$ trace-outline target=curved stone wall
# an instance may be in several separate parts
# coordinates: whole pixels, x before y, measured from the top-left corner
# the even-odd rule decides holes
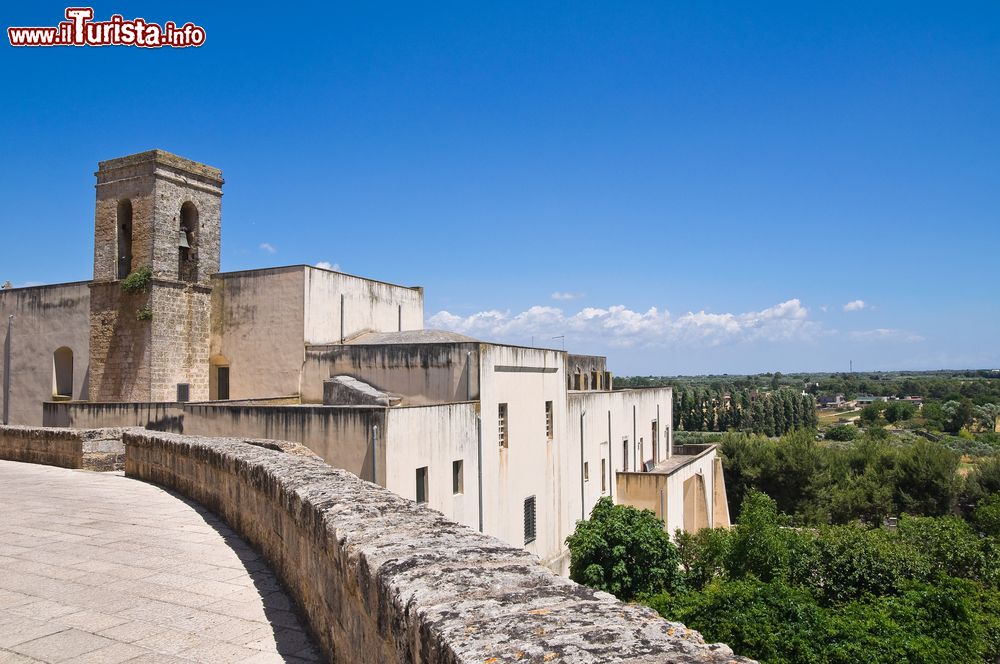
[[[29,427],[23,426],[0,426],[0,459],[56,466],[73,469],[83,469],[97,471],[122,470],[125,452],[122,442],[123,428],[82,429]]]
[[[445,519],[442,515],[333,467],[282,443],[194,437],[134,430],[125,432],[127,475],[169,487],[215,511],[261,551],[294,595],[331,662],[497,663],[502,662],[747,662],[722,645],[705,645],[697,633],[664,620],[647,608],[630,605],[550,573],[532,555]]]

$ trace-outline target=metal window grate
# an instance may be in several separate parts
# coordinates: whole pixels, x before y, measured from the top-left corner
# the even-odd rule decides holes
[[[498,433],[499,447],[508,448],[508,403],[500,403],[498,407]]]
[[[186,402],[190,401],[190,384],[184,383],[178,383],[176,386],[177,402]]]
[[[524,543],[528,544],[536,539],[536,500],[535,496],[530,496],[524,500]]]
[[[546,433],[547,439],[552,440],[554,436],[553,415],[553,401],[545,401]]]

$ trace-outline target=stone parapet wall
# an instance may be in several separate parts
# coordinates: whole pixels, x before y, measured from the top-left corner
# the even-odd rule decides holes
[[[90,429],[114,427],[136,427],[159,431],[183,433],[184,411],[184,404],[172,402],[131,402],[127,403],[111,402],[102,403],[90,402],[44,402],[43,407],[43,427],[69,427],[75,429]]]
[[[609,595],[576,584],[542,568],[533,555],[448,520],[439,513],[327,465],[307,454],[289,454],[276,442],[196,437],[132,430],[125,432],[126,475],[171,488],[216,512],[264,554],[294,596],[332,662],[402,662],[454,664],[462,662],[748,662],[721,645],[705,645],[697,633],[662,619],[650,609],[621,603]]]
[[[104,471],[123,470],[125,453],[122,437],[125,429],[119,428],[87,429],[40,428],[17,426],[0,426],[0,459],[56,466],[65,468]]]

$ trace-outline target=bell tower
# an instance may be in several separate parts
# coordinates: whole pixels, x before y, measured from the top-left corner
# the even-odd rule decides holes
[[[221,236],[221,201],[223,181],[220,170],[157,149],[98,163],[96,187],[94,277],[91,285],[90,396],[95,401],[153,401],[204,400],[208,398],[211,276],[219,271]]]

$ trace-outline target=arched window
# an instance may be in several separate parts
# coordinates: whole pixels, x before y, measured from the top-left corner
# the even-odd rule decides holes
[[[192,202],[188,201],[181,205],[178,242],[179,253],[178,270],[178,278],[183,281],[194,282],[198,280],[197,259],[198,219],[198,212],[196,207]]]
[[[53,353],[53,397],[72,398],[73,390],[73,353],[71,349],[67,347],[61,347]]]
[[[132,257],[132,226],[133,210],[131,201],[127,199],[118,201],[117,212],[117,275],[119,279],[126,278],[131,271]]]

